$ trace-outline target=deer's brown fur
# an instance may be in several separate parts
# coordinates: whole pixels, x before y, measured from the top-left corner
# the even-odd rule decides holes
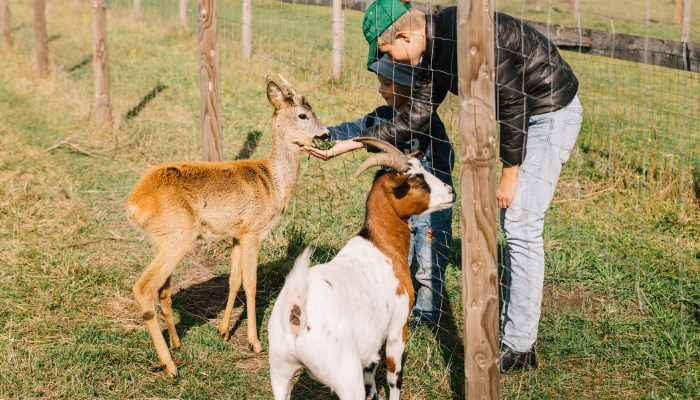
[[[267,98],[276,109],[272,119],[272,151],[269,158],[261,160],[242,160],[218,163],[204,162],[183,162],[167,164],[152,168],[137,183],[127,201],[127,214],[130,220],[149,235],[156,249],[156,256],[133,287],[133,293],[141,309],[143,318],[155,345],[161,365],[169,376],[176,375],[177,371],[155,316],[155,295],[159,296],[162,313],[166,321],[173,349],[179,349],[181,344],[175,328],[171,306],[171,274],[184,257],[193,250],[197,239],[233,238],[230,291],[226,309],[218,330],[224,340],[228,339],[231,314],[237,293],[242,283],[246,292],[248,323],[248,342],[253,351],[260,352],[262,348],[257,336],[255,302],[258,251],[260,242],[280,220],[300,174],[301,159],[300,146],[312,146],[314,138],[328,136],[328,131],[318,119],[305,97],[297,94],[291,87],[286,92],[268,76]]]

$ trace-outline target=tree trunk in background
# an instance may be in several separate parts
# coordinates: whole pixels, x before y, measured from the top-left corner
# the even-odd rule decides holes
[[[203,161],[223,161],[222,137],[221,132],[222,128],[221,119],[220,92],[219,56],[218,35],[218,7],[217,0],[198,0],[198,30],[201,115]]]
[[[682,28],[682,37],[681,41],[688,43],[689,41],[690,28],[691,10],[691,0],[683,0],[683,5]]]
[[[2,36],[2,45],[5,49],[11,47],[12,43],[10,32],[10,21],[9,0],[0,0],[0,29]]]
[[[250,60],[252,55],[252,7],[251,0],[242,0],[242,15],[241,50],[244,60]]]
[[[331,73],[333,77],[338,79],[341,77],[342,69],[342,65],[345,46],[344,36],[344,23],[343,0],[332,0],[332,19],[333,23],[332,28],[332,50]]]
[[[188,1],[186,0],[179,0],[179,22],[182,29],[186,30],[187,28],[187,13]]]
[[[135,18],[140,18],[141,16],[141,0],[134,0],[133,7],[133,14]]]
[[[459,88],[460,175],[462,254],[465,382],[467,400],[485,399],[496,400],[500,398],[499,347],[499,308],[497,266],[497,213],[495,180],[496,174],[496,147],[494,61],[494,25],[493,0],[458,0],[457,33],[458,78]]]
[[[582,0],[570,0],[570,4],[572,15],[572,26],[577,27],[581,26],[580,25],[580,1]]]
[[[35,27],[36,45],[36,50],[37,66],[39,75],[43,76],[46,74],[48,66],[48,54],[46,33],[45,14],[45,5],[44,0],[34,0]]]
[[[98,130],[109,126],[111,120],[110,99],[110,85],[108,61],[107,40],[106,23],[107,25],[105,0],[92,0],[92,21],[94,82],[96,109],[96,121]]]

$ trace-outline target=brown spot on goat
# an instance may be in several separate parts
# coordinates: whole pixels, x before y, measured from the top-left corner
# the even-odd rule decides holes
[[[387,368],[388,372],[393,373],[395,373],[396,369],[396,364],[393,358],[393,357],[388,356],[387,358],[386,356]]]
[[[332,283],[327,280],[324,281],[328,284],[328,286],[332,288],[333,287]]]

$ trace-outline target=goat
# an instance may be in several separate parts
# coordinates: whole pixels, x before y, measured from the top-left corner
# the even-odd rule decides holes
[[[260,241],[279,223],[300,174],[301,161],[300,146],[312,146],[314,138],[327,139],[330,133],[319,120],[305,96],[298,95],[288,83],[287,92],[267,75],[267,97],[275,109],[272,119],[272,150],[269,158],[260,160],[242,160],[227,162],[183,162],[166,164],[152,168],[137,183],[127,200],[127,216],[137,226],[148,234],[156,249],[156,256],[133,287],[133,293],[155,346],[161,366],[169,377],[178,374],[155,315],[154,299],[157,292],[170,337],[170,345],[176,350],[182,347],[175,328],[171,306],[171,274],[184,257],[193,250],[197,239],[233,238],[229,298],[218,331],[223,340],[228,340],[230,319],[236,296],[242,282],[246,293],[248,323],[247,338],[252,351],[259,352],[263,349],[257,336],[255,302],[257,275],[257,260]]]
[[[377,175],[367,200],[364,224],[358,234],[350,240],[331,262],[309,268],[311,251],[308,247],[297,260],[274,306],[268,328],[271,383],[275,400],[290,399],[293,378],[297,370],[303,367],[312,378],[328,386],[343,400],[357,400],[376,397],[375,375],[381,346],[386,341],[386,359],[391,400],[399,400],[402,383],[401,362],[407,336],[407,320],[415,298],[408,261],[410,238],[408,219],[415,214],[429,213],[451,207],[456,199],[453,189],[426,171],[417,159],[408,157],[386,142],[371,138],[356,138],[361,142],[369,144],[386,152],[367,159],[357,170],[356,177],[368,168],[377,165],[389,167],[395,171]]]

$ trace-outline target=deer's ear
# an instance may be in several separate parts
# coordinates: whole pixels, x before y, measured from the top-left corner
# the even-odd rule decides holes
[[[285,100],[285,96],[283,90],[277,84],[274,80],[268,79],[267,96],[270,103],[277,109],[278,109],[284,104]]]

